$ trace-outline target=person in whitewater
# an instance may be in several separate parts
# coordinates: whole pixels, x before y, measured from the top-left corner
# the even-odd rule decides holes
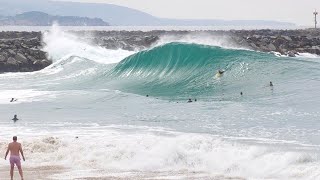
[[[187,103],[191,103],[192,101],[190,98],[187,102]]]
[[[17,115],[14,115],[14,118],[11,120],[15,121],[13,122],[16,123],[16,121],[20,120],[17,118]]]
[[[22,148],[21,144],[17,142],[17,136],[13,136],[13,142],[9,143],[4,159],[6,160],[7,156],[10,150],[10,163],[11,167],[10,172],[11,180],[13,180],[13,177],[14,165],[16,165],[19,171],[19,172],[21,179],[21,180],[25,179],[23,177],[23,173],[20,160],[20,153],[24,162],[25,160],[25,159]]]

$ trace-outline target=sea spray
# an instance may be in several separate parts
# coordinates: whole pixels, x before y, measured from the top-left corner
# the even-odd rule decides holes
[[[97,46],[92,44],[86,40],[77,36],[77,35],[67,32],[62,31],[58,25],[53,25],[50,31],[43,33],[43,40],[44,44],[43,50],[48,53],[50,59],[56,61],[60,59],[72,56],[76,56],[84,58],[101,63],[108,64],[112,63],[116,63],[120,61],[124,58],[134,53],[135,52],[118,49],[120,50],[112,50]]]
[[[247,48],[236,43],[234,39],[230,36],[217,33],[197,32],[190,32],[186,34],[176,35],[161,35],[160,38],[152,47],[156,47],[162,45],[170,43],[175,42],[185,43],[202,45],[215,46],[231,49],[244,49],[249,50],[249,48]]]

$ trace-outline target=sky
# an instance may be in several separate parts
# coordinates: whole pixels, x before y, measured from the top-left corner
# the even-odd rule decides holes
[[[314,21],[313,11],[317,8],[320,12],[320,0],[57,0],[60,1],[73,1],[80,2],[105,3],[124,6],[142,11],[157,17],[183,19],[213,19],[236,20],[274,20],[294,23],[303,26],[309,26],[313,25]],[[318,21],[320,25],[320,16],[319,14]]]

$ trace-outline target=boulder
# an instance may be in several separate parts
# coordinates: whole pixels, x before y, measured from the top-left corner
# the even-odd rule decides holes
[[[290,51],[286,53],[288,54],[287,55],[290,57],[296,57],[296,54],[298,54],[294,51]]]
[[[268,47],[269,51],[276,51],[277,48],[276,48],[274,44],[270,43],[267,47]]]
[[[7,60],[7,64],[8,64],[17,66],[21,63],[12,57],[9,57]]]
[[[288,36],[280,36],[282,37],[286,40],[288,41],[292,41],[292,38]]]
[[[259,48],[253,43],[248,44],[255,50],[257,50]]]
[[[7,61],[7,58],[3,55],[0,54],[0,62],[4,62]]]
[[[28,59],[22,54],[21,53],[17,53],[17,55],[15,57],[16,60],[22,63],[28,63]]]
[[[9,49],[7,52],[12,56],[16,55],[16,52],[14,51],[15,50]]]

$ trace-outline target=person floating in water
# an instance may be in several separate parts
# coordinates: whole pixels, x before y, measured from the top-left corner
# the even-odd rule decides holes
[[[15,121],[13,122],[16,123],[16,121],[20,120],[17,118],[17,115],[14,115],[14,118],[11,120]]]
[[[14,102],[18,100],[19,99],[13,98],[9,101],[12,102]]]
[[[240,92],[241,97],[243,94],[243,92]]]
[[[190,99],[186,102],[191,103],[193,101]]]
[[[270,87],[273,87],[273,84],[270,80]]]

